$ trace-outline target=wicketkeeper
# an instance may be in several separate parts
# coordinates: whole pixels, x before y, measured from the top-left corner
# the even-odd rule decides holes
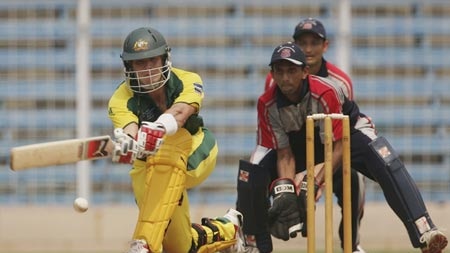
[[[289,41],[274,48],[270,62],[271,70],[275,85],[270,88],[259,98],[257,106],[258,114],[258,147],[252,158],[261,161],[258,165],[252,164],[242,164],[239,173],[240,187],[252,187],[248,192],[254,194],[251,189],[260,189],[260,194],[266,197],[269,192],[272,197],[272,204],[267,214],[269,221],[268,227],[273,236],[285,240],[296,236],[305,220],[306,215],[305,198],[307,194],[313,194],[318,198],[319,190],[324,181],[323,163],[315,166],[315,192],[308,193],[306,187],[300,187],[302,183],[297,176],[298,164],[305,164],[300,160],[305,156],[296,153],[296,149],[292,147],[292,139],[304,128],[307,116],[318,113],[329,114],[334,113],[348,115],[350,119],[351,147],[351,167],[380,185],[389,205],[405,226],[414,248],[421,248],[422,252],[431,253],[441,253],[448,243],[446,236],[435,226],[427,210],[419,190],[396,152],[385,138],[377,135],[371,120],[360,112],[357,104],[346,97],[341,87],[323,77],[310,75],[305,55],[299,46]],[[342,159],[342,120],[333,120],[333,172],[337,173],[341,169]],[[260,169],[265,160],[260,157],[266,157],[271,150],[276,150],[276,175],[270,175],[272,171]],[[323,121],[314,122],[319,130],[319,136],[324,136]]]
[[[312,18],[307,18],[302,20],[296,25],[292,36],[293,42],[301,48],[305,55],[310,74],[326,78],[340,87],[348,99],[353,100],[354,96],[352,80],[344,71],[324,58],[329,46],[329,42],[324,25],[319,20]],[[238,195],[237,208],[245,217],[243,229],[245,238],[249,248],[262,253],[272,252],[272,243],[268,227],[267,212],[268,208],[267,197],[262,194],[268,187],[268,183],[254,183],[254,178],[248,182],[238,181]],[[354,253],[365,253],[360,244],[360,223],[363,217],[365,200],[365,180],[362,174],[352,169],[351,193],[352,197],[351,205],[352,215],[351,219],[352,229],[352,247]],[[276,150],[259,146],[255,150],[249,162],[240,161],[242,170],[258,173],[262,170],[269,170],[271,177],[269,181],[277,179],[277,161]],[[289,141],[296,158],[296,170],[298,182],[302,180],[306,166],[305,161],[306,147],[305,143],[306,133],[303,127],[299,132],[289,132]],[[340,169],[333,177],[333,191],[341,208],[343,204],[342,181],[342,174]],[[319,136],[319,128],[315,129],[315,155],[318,162],[323,161],[324,151]],[[270,71],[266,76],[265,91],[276,85]],[[343,247],[343,223],[341,218],[339,229],[339,234],[341,241],[341,247]],[[306,226],[302,226],[302,235],[306,236]]]

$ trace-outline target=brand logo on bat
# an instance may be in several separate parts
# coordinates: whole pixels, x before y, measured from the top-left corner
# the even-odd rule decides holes
[[[106,149],[107,144],[109,140],[107,139],[103,139],[99,140],[90,141],[87,143],[87,147],[86,156],[88,159],[90,158],[105,157],[109,155]]]

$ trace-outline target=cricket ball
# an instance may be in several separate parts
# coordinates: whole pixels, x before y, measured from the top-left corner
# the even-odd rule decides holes
[[[85,198],[79,197],[75,199],[73,203],[73,208],[74,206],[75,211],[82,213],[87,211],[88,209],[88,202]]]

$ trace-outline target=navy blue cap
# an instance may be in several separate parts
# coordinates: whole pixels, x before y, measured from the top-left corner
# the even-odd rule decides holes
[[[301,35],[305,33],[311,33],[315,34],[321,38],[326,40],[326,33],[325,29],[323,25],[319,20],[312,18],[308,18],[303,20],[295,27],[295,30],[293,36],[294,40],[298,38]]]
[[[299,66],[306,65],[306,58],[303,52],[300,48],[299,46],[294,43],[290,42],[286,42],[276,47],[273,52],[271,59],[270,66],[277,61],[282,60],[286,60],[291,62]]]

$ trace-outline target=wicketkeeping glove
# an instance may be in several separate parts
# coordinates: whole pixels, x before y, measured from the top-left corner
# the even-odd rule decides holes
[[[137,144],[140,152],[139,156],[143,156],[154,155],[160,148],[163,143],[163,137],[165,133],[165,130],[162,124],[153,122],[144,121],[139,129],[137,137]]]
[[[300,186],[300,190],[298,198],[298,207],[301,221],[303,222],[302,234],[303,238],[307,236],[307,225],[306,227],[307,221],[307,176],[305,176],[302,181]],[[314,198],[316,198],[319,188],[319,186],[315,181],[314,186]]]
[[[284,178],[278,179],[272,182],[270,189],[273,200],[272,206],[268,210],[270,232],[275,237],[286,241],[297,236],[297,233],[301,231],[302,224],[301,223],[297,200],[296,188],[293,179]]]

